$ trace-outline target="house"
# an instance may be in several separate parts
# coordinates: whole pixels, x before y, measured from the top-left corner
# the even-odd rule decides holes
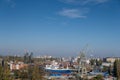
[[[105,58],[106,63],[107,62],[114,63],[116,59],[120,59],[119,57],[109,57]]]
[[[12,62],[8,63],[10,67],[11,72],[13,70],[19,70],[28,66],[28,64],[26,64],[23,62],[14,62],[10,61]]]

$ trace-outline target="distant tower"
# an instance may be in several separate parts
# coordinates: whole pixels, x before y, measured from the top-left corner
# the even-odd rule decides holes
[[[27,51],[24,56],[24,63],[28,63],[28,57],[29,53]]]
[[[33,63],[32,62],[33,53],[31,52],[29,56],[29,63]]]

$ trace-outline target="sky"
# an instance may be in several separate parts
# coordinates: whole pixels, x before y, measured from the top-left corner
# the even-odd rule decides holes
[[[42,55],[63,56],[78,56],[81,50],[83,49],[85,50],[87,55],[100,56],[120,56],[120,0],[0,0],[0,55],[23,55],[26,51],[31,52],[33,52],[35,56]]]

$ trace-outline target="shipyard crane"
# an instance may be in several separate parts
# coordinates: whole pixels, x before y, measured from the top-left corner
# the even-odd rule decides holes
[[[77,75],[78,79],[80,78],[84,78],[82,77],[87,74],[86,66],[86,62],[87,58],[86,55],[88,47],[88,43],[80,52],[79,56],[78,67],[78,74]]]

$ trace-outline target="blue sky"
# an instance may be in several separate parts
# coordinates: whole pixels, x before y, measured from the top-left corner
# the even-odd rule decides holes
[[[118,0],[0,0],[0,54],[2,55],[7,54],[11,55],[16,54],[24,54],[26,50],[30,52],[32,52],[36,55],[45,55],[43,54],[58,56],[77,56],[82,48],[87,44],[88,44],[88,55],[92,54],[95,56],[119,56],[120,50],[120,1]]]

